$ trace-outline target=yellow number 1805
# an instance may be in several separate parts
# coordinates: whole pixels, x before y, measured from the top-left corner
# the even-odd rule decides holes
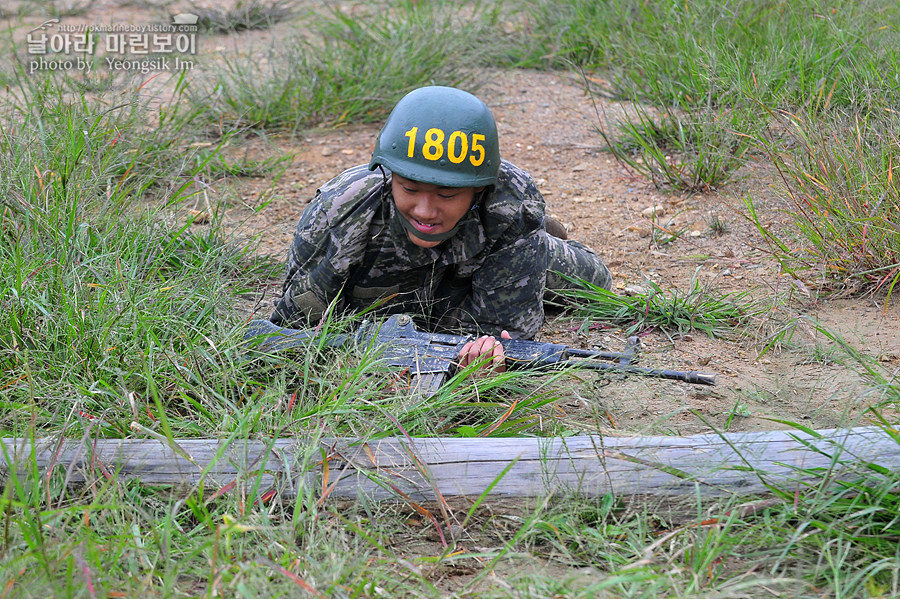
[[[485,158],[485,149],[482,143],[485,139],[484,135],[475,133],[471,134],[471,139],[462,131],[453,131],[448,137],[443,130],[436,128],[429,128],[424,135],[424,142],[421,148],[422,155],[426,160],[436,161],[441,159],[445,153],[447,158],[451,163],[460,164],[468,157],[470,163],[474,166],[480,166]],[[404,134],[409,139],[407,156],[414,159],[416,149],[418,133],[418,127],[413,127]],[[447,140],[446,147],[443,143]]]

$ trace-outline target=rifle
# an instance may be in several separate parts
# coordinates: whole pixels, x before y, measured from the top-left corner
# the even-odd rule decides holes
[[[321,341],[328,347],[342,347],[352,343],[361,346],[373,345],[379,347],[381,362],[391,367],[405,369],[413,378],[413,392],[431,396],[455,371],[459,352],[463,345],[476,337],[422,332],[417,330],[410,316],[403,314],[392,316],[380,326],[370,321],[364,321],[355,333],[330,336]],[[640,343],[638,337],[630,337],[622,353],[575,349],[559,344],[512,339],[497,339],[503,345],[507,369],[534,369],[573,366],[594,370],[629,373],[706,385],[715,385],[717,375],[692,371],[681,371],[635,367],[631,364],[639,350]],[[275,351],[308,345],[318,335],[313,332],[279,327],[266,320],[252,320],[244,337],[258,350]],[[595,360],[609,360],[613,362],[600,362]]]

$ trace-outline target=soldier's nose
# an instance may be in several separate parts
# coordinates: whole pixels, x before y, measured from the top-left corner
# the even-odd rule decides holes
[[[425,222],[430,219],[436,219],[439,214],[438,204],[435,200],[435,198],[427,197],[423,197],[412,212],[415,217],[419,220]]]

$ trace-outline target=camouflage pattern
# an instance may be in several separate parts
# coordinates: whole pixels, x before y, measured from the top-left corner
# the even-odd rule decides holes
[[[544,200],[528,173],[503,160],[496,186],[487,188],[476,200],[475,207],[463,217],[458,233],[435,248],[421,248],[410,241],[392,201],[389,171],[369,171],[366,164],[351,168],[323,186],[301,215],[289,253],[283,293],[270,320],[277,324],[298,327],[314,324],[330,307],[340,313],[374,308],[377,314],[411,313],[419,326],[432,331],[498,335],[505,329],[515,338],[533,339],[544,322],[543,298],[548,267],[580,277],[584,274],[597,281],[597,272],[608,272],[591,250],[580,244],[549,237],[543,229]]]
[[[558,272],[587,281],[608,290],[612,288],[612,275],[607,267],[590,248],[574,240],[564,240],[548,235],[548,246],[550,258],[546,281],[546,287],[548,291],[559,290],[574,287],[569,282],[557,274]]]

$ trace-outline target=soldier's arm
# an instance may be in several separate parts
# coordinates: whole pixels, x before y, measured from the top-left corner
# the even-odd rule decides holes
[[[530,175],[515,166],[506,164],[501,174],[495,198],[488,217],[505,222],[502,234],[494,243],[490,254],[472,278],[471,292],[461,309],[462,318],[468,321],[477,329],[498,337],[504,329],[514,338],[534,339],[544,322],[543,298],[549,255],[544,227],[544,200]]]
[[[275,311],[270,319],[273,323],[285,326],[305,326],[318,320],[322,316],[330,301],[336,297],[342,283],[342,277],[333,266],[328,258],[333,243],[321,199],[319,196],[304,210],[295,232],[293,241],[289,249],[286,265],[286,277],[282,289],[283,295],[276,303]]]
[[[543,298],[547,263],[546,241],[542,230],[534,230],[510,245],[492,254],[473,277],[471,293],[462,306],[461,313],[482,331],[497,336],[504,330],[508,331],[512,338],[534,339],[544,322]]]
[[[342,305],[339,295],[352,270],[362,259],[367,247],[368,231],[373,212],[380,204],[379,188],[383,178],[362,165],[345,171],[321,187],[314,198],[301,215],[288,256],[283,296],[276,304],[276,308],[271,320],[277,324],[296,326],[316,323],[332,302],[337,302],[336,309],[340,312]]]

